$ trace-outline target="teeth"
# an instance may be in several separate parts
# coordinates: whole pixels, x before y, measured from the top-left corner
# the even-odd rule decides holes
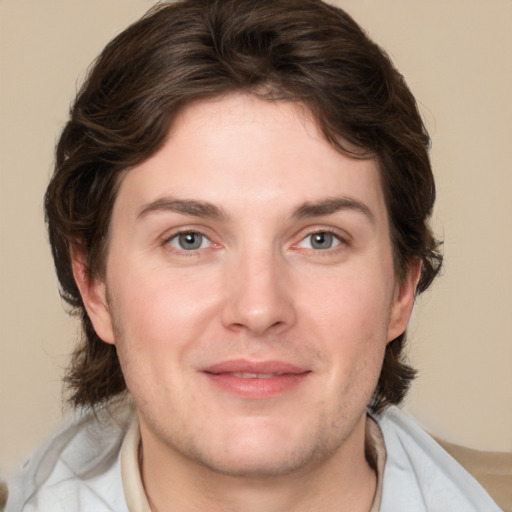
[[[232,375],[239,378],[249,379],[264,378],[269,378],[276,377],[276,374],[260,374],[241,372],[235,372],[230,375]]]

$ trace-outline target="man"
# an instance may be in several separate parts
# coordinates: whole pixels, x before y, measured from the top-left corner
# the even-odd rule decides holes
[[[111,42],[100,56],[78,95],[58,145],[55,172],[47,192],[45,205],[52,249],[63,296],[82,317],[84,335],[68,374],[72,402],[81,413],[34,456],[13,488],[8,510],[223,511],[495,511],[499,509],[480,487],[398,408],[415,373],[402,359],[405,331],[416,294],[426,290],[440,269],[441,256],[428,224],[436,193],[427,152],[428,138],[409,89],[383,52],[370,41],[346,13],[315,0],[186,0],[157,7]]]

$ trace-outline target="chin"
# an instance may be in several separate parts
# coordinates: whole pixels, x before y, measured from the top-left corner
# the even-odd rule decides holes
[[[314,434],[311,430],[287,428],[281,424],[272,424],[268,419],[260,423],[254,422],[250,425],[237,425],[236,431],[230,430],[217,445],[221,450],[210,449],[208,452],[196,453],[196,457],[202,460],[202,464],[215,472],[235,477],[251,477],[256,478],[275,477],[292,473],[316,464],[319,460],[323,460],[335,451],[339,443],[322,435]]]
[[[220,457],[203,460],[203,465],[216,473],[223,474],[227,476],[236,477],[252,478],[257,479],[275,477],[286,475],[299,470],[308,465],[310,458],[307,454],[292,451],[277,453],[269,453],[265,450],[260,450],[254,453],[243,452],[238,456]]]

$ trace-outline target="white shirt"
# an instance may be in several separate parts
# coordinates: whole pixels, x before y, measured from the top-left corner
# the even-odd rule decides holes
[[[140,435],[134,410],[125,406],[117,409],[110,415],[104,411],[99,413],[97,419],[91,412],[66,424],[26,463],[19,477],[10,484],[6,512],[151,512],[144,491],[140,475],[138,457]],[[370,427],[367,431],[367,443],[372,443],[370,447],[378,475],[377,494],[371,512],[497,512],[501,511],[474,478],[468,473],[413,421],[396,407],[389,407],[380,415],[371,415],[381,430]]]
[[[387,457],[383,478],[381,512],[405,512],[409,511],[420,512],[493,512],[501,510],[488,495],[476,480],[431,437],[397,407],[391,407],[375,418],[383,434]]]

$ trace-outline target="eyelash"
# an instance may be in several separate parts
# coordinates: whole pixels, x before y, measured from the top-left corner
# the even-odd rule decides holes
[[[198,251],[203,250],[210,248],[213,243],[210,238],[205,234],[199,230],[193,229],[184,229],[172,233],[171,235],[166,237],[162,242],[162,244],[166,249],[171,251],[182,256],[194,256],[198,255]],[[188,250],[183,248],[173,246],[172,241],[176,239],[177,241],[181,236],[185,236],[187,235],[194,235],[199,236],[206,240],[209,244],[209,247],[200,247],[193,249]],[[201,245],[202,245],[204,240],[202,240]]]
[[[316,235],[330,235],[337,241],[337,245],[325,249],[305,248],[306,250],[315,252],[316,254],[324,256],[332,255],[342,251],[349,245],[349,240],[347,236],[341,236],[339,231],[331,228],[325,227],[326,228],[321,228],[308,232],[300,238],[299,242],[295,243],[292,247],[299,247],[307,239]]]
[[[196,229],[185,229],[174,232],[162,241],[162,245],[168,250],[181,256],[190,257],[199,255],[199,251],[203,251],[211,248],[220,247],[212,241],[210,237],[200,230]],[[327,227],[313,230],[302,235],[300,240],[292,245],[291,248],[301,249],[300,244],[304,243],[307,239],[317,235],[328,235],[333,237],[338,244],[324,249],[311,247],[301,247],[307,251],[311,251],[320,255],[325,256],[335,254],[345,249],[349,244],[348,237],[340,236],[339,231]],[[171,241],[176,240],[180,237],[186,235],[194,235],[202,237],[201,246],[205,238],[209,245],[206,247],[199,247],[188,250],[183,248],[173,246]]]

